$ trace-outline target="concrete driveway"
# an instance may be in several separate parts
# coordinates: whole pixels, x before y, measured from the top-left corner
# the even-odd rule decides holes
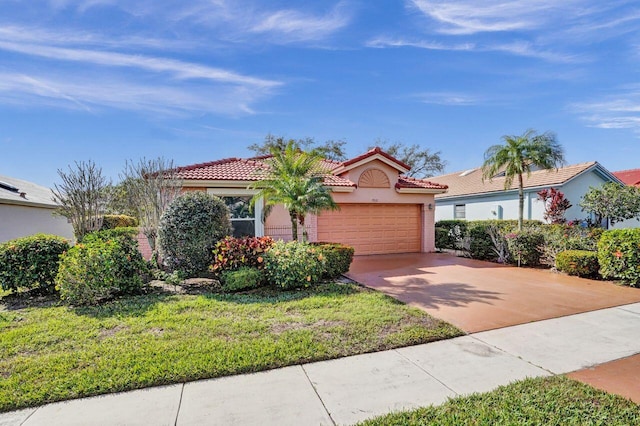
[[[477,332],[633,303],[640,302],[640,289],[619,286],[610,282],[589,280],[538,269],[520,268],[435,253],[417,253],[413,254],[356,256],[347,275],[351,279],[387,294],[399,300],[422,309],[434,316],[449,322],[469,333]]]

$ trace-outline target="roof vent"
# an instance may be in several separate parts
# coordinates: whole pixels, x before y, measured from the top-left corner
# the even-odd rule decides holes
[[[477,170],[476,168],[472,169],[469,169],[461,173],[459,176],[462,177],[466,176]]]
[[[18,193],[19,191],[20,190],[16,187],[6,182],[2,181],[0,181],[0,188],[4,189],[9,191]]]

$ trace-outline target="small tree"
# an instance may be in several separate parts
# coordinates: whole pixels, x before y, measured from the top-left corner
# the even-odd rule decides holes
[[[90,232],[100,230],[104,213],[109,202],[110,194],[108,190],[110,183],[102,173],[102,169],[96,165],[93,161],[75,162],[75,169],[68,165],[68,173],[58,168],[58,174],[62,180],[62,184],[55,184],[53,191],[53,200],[58,204],[57,213],[67,218],[72,224],[75,237],[79,241]]]
[[[543,216],[550,224],[561,224],[566,223],[565,214],[568,209],[572,207],[571,203],[565,198],[564,193],[553,188],[552,188],[542,190],[537,193],[539,199],[543,201],[545,205],[545,211]]]
[[[346,156],[344,150],[345,141],[339,140],[328,140],[323,143],[319,143],[312,138],[298,139],[286,139],[283,137],[277,137],[268,133],[264,140],[261,144],[255,143],[249,146],[248,149],[254,152],[259,156],[267,155],[271,155],[272,150],[284,151],[289,143],[293,143],[298,150],[310,151],[314,151],[323,158],[339,161],[345,160]]]
[[[320,154],[316,151],[307,152],[301,151],[295,141],[291,140],[283,150],[278,147],[272,147],[271,152],[272,157],[269,161],[269,168],[265,176],[250,187],[259,190],[252,198],[252,204],[264,199],[266,216],[273,205],[282,204],[289,213],[292,227],[292,239],[298,240],[298,225],[303,226],[303,240],[308,239],[304,228],[305,218],[308,213],[318,213],[323,210],[338,209],[337,205],[332,199],[330,189],[323,185],[322,171],[320,167]]]
[[[127,162],[124,170],[121,174],[121,183],[120,191],[126,194],[121,198],[126,198],[124,205],[135,211],[135,216],[139,219],[142,230],[148,241],[153,253],[153,257],[157,259],[157,246],[158,228],[162,215],[169,205],[180,193],[182,186],[182,181],[178,178],[176,169],[172,161],[160,157],[155,159],[140,159],[136,164],[132,161]]]
[[[176,198],[168,207],[162,217],[158,229],[159,247],[163,260],[170,271],[177,271],[188,276],[195,276],[207,271],[213,260],[213,249],[218,241],[231,233],[231,227],[229,211],[224,202],[219,198],[201,191],[185,193]]]
[[[434,176],[435,174],[444,172],[446,163],[440,156],[441,152],[431,152],[428,148],[424,148],[417,144],[410,145],[406,145],[400,142],[390,143],[388,141],[379,139],[375,141],[377,145],[390,155],[411,167],[411,169],[406,175],[417,178],[424,178]],[[375,148],[370,145],[369,149]]]
[[[582,210],[595,215],[598,224],[604,219],[608,219],[609,223],[613,225],[615,223],[634,218],[640,218],[640,188],[633,186],[627,186],[612,182],[608,182],[599,187],[590,187],[589,191],[583,196],[580,205]]]

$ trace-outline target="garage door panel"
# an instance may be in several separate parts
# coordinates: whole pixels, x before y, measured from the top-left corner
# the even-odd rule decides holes
[[[421,225],[420,205],[402,204],[340,204],[341,210],[324,212],[318,217],[318,240],[340,242],[353,246],[358,254],[402,253],[407,252],[419,252],[421,248]]]

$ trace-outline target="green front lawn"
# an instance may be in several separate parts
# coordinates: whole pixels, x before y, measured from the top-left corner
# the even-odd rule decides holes
[[[456,328],[379,293],[353,285],[324,284],[308,290],[285,292],[265,289],[253,293],[229,295],[214,294],[188,295],[152,294],[126,298],[93,308],[71,308],[59,305],[21,308],[7,307],[0,311],[0,412],[54,401],[138,388],[255,371],[433,341],[463,334]]]
[[[640,407],[629,400],[597,390],[587,385],[559,376],[529,379],[501,387],[491,392],[452,399],[440,406],[432,406],[411,411],[396,413],[363,422],[360,426],[386,426],[449,425],[453,426],[464,425],[589,425],[625,426],[640,424]]]

